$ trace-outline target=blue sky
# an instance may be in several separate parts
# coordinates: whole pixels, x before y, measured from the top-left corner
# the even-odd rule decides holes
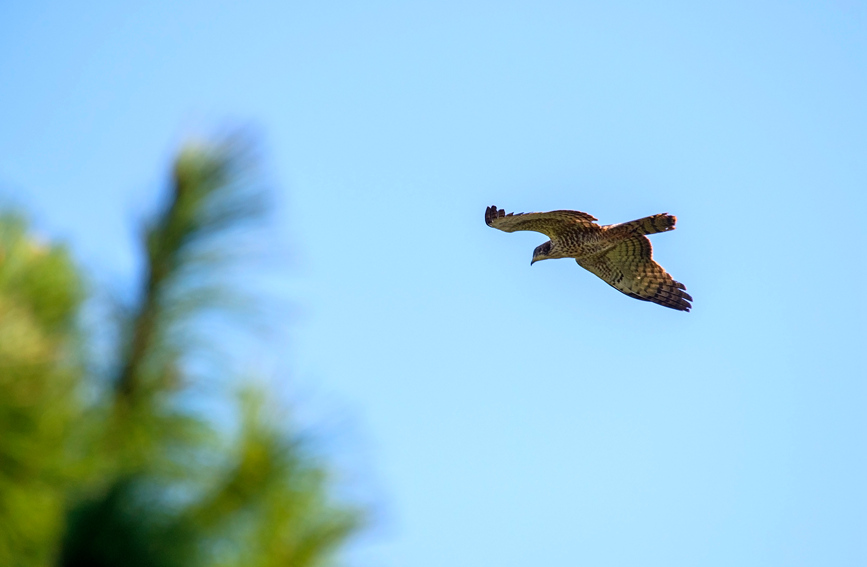
[[[70,243],[95,280],[122,288],[136,275],[135,226],[152,210],[169,158],[185,138],[229,123],[251,125],[262,135],[266,167],[277,188],[278,246],[290,250],[284,296],[299,308],[287,342],[291,385],[338,411],[380,511],[380,521],[346,555],[355,566],[530,565],[690,566],[857,565],[867,564],[867,363],[867,300],[861,288],[867,277],[867,8],[860,2],[463,2],[180,2],[118,3],[6,2],[0,8],[0,192],[33,212],[41,231]],[[692,313],[680,313],[622,296],[568,260],[528,265],[541,234],[495,232],[483,224],[484,207],[493,204],[515,211],[578,209],[611,224],[662,212],[678,215],[678,231],[652,237],[655,257],[696,298]]]

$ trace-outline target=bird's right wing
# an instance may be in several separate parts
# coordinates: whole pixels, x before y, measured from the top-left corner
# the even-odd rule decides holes
[[[561,232],[586,229],[590,230],[600,228],[595,222],[597,219],[591,215],[578,211],[562,210],[540,213],[512,213],[506,214],[503,209],[499,209],[495,206],[486,208],[485,221],[488,226],[507,232],[524,231],[534,231],[542,233],[553,239]]]
[[[659,304],[676,310],[690,311],[692,298],[685,290],[685,286],[677,281],[652,259],[652,248],[649,240],[644,236],[638,236],[623,241],[605,253],[587,258],[577,259],[578,264],[599,277],[614,288],[631,297]]]

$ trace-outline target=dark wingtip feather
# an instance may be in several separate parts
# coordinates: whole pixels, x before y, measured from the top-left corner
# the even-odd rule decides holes
[[[486,208],[485,215],[485,221],[488,226],[491,226],[493,217],[496,213],[496,206],[491,206]]]
[[[495,206],[491,206],[486,209],[485,216],[485,221],[488,226],[492,226],[493,219],[501,218],[512,215],[511,213],[508,215],[506,214],[504,209],[499,209]]]
[[[673,215],[667,213],[663,213],[659,218],[661,222],[659,228],[660,232],[663,232],[673,230],[676,228],[677,217]]]

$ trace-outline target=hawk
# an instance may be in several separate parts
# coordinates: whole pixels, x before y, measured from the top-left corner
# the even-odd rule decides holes
[[[684,285],[674,280],[652,257],[652,246],[646,235],[674,230],[677,217],[663,213],[620,224],[600,226],[594,222],[596,218],[584,212],[563,210],[540,213],[508,213],[492,205],[485,210],[485,221],[488,226],[507,232],[524,231],[537,231],[551,239],[535,249],[531,263],[542,260],[564,258],[574,258],[578,264],[627,296],[683,311],[690,311],[692,297],[686,293]]]

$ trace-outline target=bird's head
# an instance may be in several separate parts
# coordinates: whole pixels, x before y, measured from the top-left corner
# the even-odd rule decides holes
[[[532,260],[531,265],[537,261],[542,260],[549,259],[552,246],[552,241],[548,241],[543,244],[535,248]]]

